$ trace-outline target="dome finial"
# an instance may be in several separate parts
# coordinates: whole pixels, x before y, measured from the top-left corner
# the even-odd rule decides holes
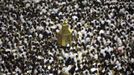
[[[66,26],[68,22],[67,19],[63,21],[63,25]]]

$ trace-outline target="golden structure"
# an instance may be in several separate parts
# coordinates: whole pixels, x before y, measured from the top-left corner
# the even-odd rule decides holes
[[[58,44],[61,46],[67,46],[67,44],[71,44],[72,38],[72,32],[67,24],[67,20],[66,22],[65,20],[62,26],[62,29],[60,31],[57,35]]]

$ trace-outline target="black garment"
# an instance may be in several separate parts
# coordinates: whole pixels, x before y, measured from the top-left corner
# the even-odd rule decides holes
[[[74,59],[69,57],[66,61],[65,64],[66,66],[71,65],[74,63]]]
[[[105,59],[111,59],[111,55],[106,51],[105,52],[106,54]]]
[[[73,75],[75,71],[76,66],[74,65],[69,71],[70,74],[71,72],[71,75]]]

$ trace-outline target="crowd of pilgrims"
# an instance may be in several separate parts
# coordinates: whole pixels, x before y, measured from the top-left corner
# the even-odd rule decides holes
[[[115,0],[0,0],[0,74],[5,75],[134,75],[134,3],[130,0],[119,1]],[[77,38],[72,40],[71,44],[69,44],[65,47],[60,47],[57,43],[56,33],[58,33],[62,27],[63,20],[68,20],[68,25],[73,31],[72,36]]]

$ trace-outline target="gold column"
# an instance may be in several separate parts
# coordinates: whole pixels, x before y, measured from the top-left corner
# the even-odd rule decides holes
[[[63,21],[65,22],[63,23],[62,28],[59,33],[57,33],[58,44],[61,46],[66,46],[67,44],[71,44],[72,38],[72,32],[67,24],[67,21]]]

